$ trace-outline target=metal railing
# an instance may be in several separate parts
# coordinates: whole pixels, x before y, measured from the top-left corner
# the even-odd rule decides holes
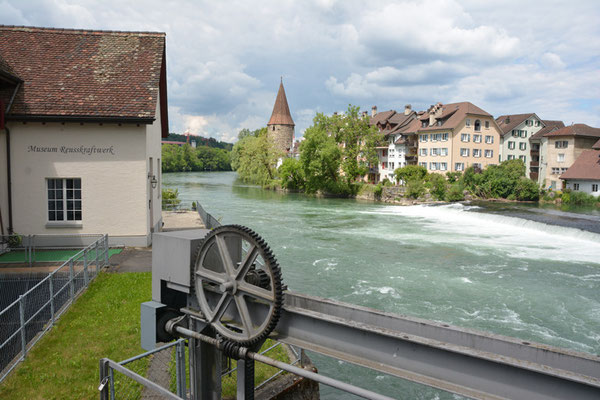
[[[180,339],[176,341],[118,363],[106,358],[100,360],[100,398],[104,400],[150,398],[185,399],[187,390],[186,383],[185,340]]]
[[[213,229],[217,227],[221,226],[221,224],[219,220],[215,218],[209,213],[205,211],[198,201],[195,202],[197,209],[197,211],[206,228],[209,229]]]
[[[108,240],[108,235],[101,235],[99,238],[78,252],[51,272],[0,312],[0,383],[14,369],[16,365],[26,357],[27,353],[54,324],[57,320],[74,301],[77,295],[84,290],[97,275],[101,268],[108,264],[109,253]]]

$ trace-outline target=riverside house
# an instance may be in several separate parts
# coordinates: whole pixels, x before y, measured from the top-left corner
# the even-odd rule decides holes
[[[39,234],[69,234],[108,233],[112,243],[145,246],[151,244],[151,232],[161,229],[161,138],[168,135],[165,41],[165,33],[74,30],[27,27],[0,26],[0,233]]]
[[[500,136],[502,132],[491,114],[469,102],[461,102],[459,103],[446,104],[438,103],[431,106],[424,114],[420,115],[418,119],[421,124],[417,132],[418,138],[418,164],[425,167],[430,172],[444,173],[450,171],[463,171],[470,166],[475,166],[482,168],[494,164],[498,164]]]
[[[596,196],[600,196],[600,139],[592,146],[592,150],[584,150],[575,161],[573,165],[563,174],[559,178],[564,181],[564,187],[576,191],[581,191]]]
[[[502,131],[500,142],[500,162],[513,159],[521,159],[525,164],[528,173],[531,166],[531,147],[530,138],[545,126],[539,117],[534,113],[526,114],[504,115],[497,118],[496,122]]]
[[[546,157],[547,163],[543,184],[543,188],[550,188],[554,190],[559,190],[563,188],[560,181],[562,175],[572,166],[577,158],[586,150],[592,149],[600,138],[600,128],[591,127],[585,124],[575,124],[544,134],[544,136],[548,140]]]

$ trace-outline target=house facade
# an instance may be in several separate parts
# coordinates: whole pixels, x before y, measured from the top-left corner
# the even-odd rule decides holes
[[[581,191],[596,196],[600,196],[600,139],[593,145],[591,150],[584,150],[566,172],[559,177],[564,183],[564,187],[573,191]]]
[[[547,166],[548,138],[543,135],[565,127],[562,121],[543,120],[544,127],[530,137],[530,159],[529,178],[537,182],[542,187],[546,174]]]
[[[530,171],[531,163],[531,147],[530,138],[545,127],[542,121],[535,113],[530,113],[526,114],[503,115],[497,118],[496,122],[502,131],[500,139],[500,162],[515,159],[520,159],[525,163],[526,171]]]
[[[562,189],[561,177],[574,163],[584,150],[588,150],[592,148],[600,138],[600,128],[596,128],[583,124],[575,124],[547,133],[543,136],[547,139],[547,148],[546,159],[547,161],[546,172],[543,183],[543,188],[549,188],[553,190],[558,190]]]
[[[395,182],[394,170],[399,168],[416,163],[416,149],[417,145],[414,127],[414,123],[417,118],[417,113],[413,111],[411,105],[406,105],[403,113],[398,113],[392,110],[378,114],[372,115],[371,124],[376,125],[379,131],[384,134],[384,145],[377,147],[378,159],[378,165],[374,170],[372,182],[380,182],[386,179]],[[374,111],[376,114],[376,107]]]
[[[165,42],[165,33],[69,30],[26,27],[0,26],[0,101],[4,122],[0,129],[0,214],[2,234],[108,234],[113,244],[144,246],[151,244],[151,232],[161,230],[161,139],[168,136]]]
[[[436,172],[440,173],[462,171],[471,166],[476,166],[483,169],[488,165],[498,164],[499,156],[499,146],[501,130],[497,125],[492,115],[469,102],[445,104],[438,103],[432,106],[418,118],[421,125],[417,131],[418,139],[418,164],[426,168],[430,172]]]

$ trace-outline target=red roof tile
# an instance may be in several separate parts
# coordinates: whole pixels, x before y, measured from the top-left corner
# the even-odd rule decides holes
[[[454,129],[469,115],[491,117],[493,116],[480,108],[469,102],[459,102],[461,103],[441,104],[442,112],[438,119],[442,121],[441,126],[436,125],[419,128],[418,131],[425,131],[445,129]],[[429,111],[418,118],[422,121],[425,120],[429,120]]]
[[[546,137],[568,136],[585,137],[600,137],[600,128],[591,127],[585,124],[574,124],[545,134],[543,135]]]
[[[523,122],[527,119],[532,116],[537,116],[533,113],[529,113],[525,114],[503,115],[496,118],[496,122],[500,128],[503,133],[506,134],[510,132],[517,126]]]
[[[295,126],[289,108],[282,81],[281,83],[276,97],[276,99],[271,117],[267,125],[272,125],[276,124],[283,125],[290,125]]]
[[[369,119],[370,124],[373,125],[380,123],[384,125],[390,118],[396,114],[396,111],[392,110],[388,110],[388,111],[379,112],[374,116],[370,116]]]
[[[165,33],[96,31],[6,26],[0,25],[0,55],[12,71],[24,81],[18,93],[8,117],[12,119],[45,118],[64,118],[132,120],[151,121],[155,119],[156,108],[160,86],[161,94],[161,113],[164,135],[166,120],[166,88]]]
[[[545,126],[529,138],[532,139],[540,139],[546,134],[562,128],[564,128],[564,123],[561,121],[546,120],[542,120],[542,122]]]
[[[560,176],[560,179],[579,179],[600,180],[600,151],[596,150],[585,150],[580,155],[566,172]]]
[[[600,140],[598,140],[592,147],[592,149],[599,150],[600,150]]]

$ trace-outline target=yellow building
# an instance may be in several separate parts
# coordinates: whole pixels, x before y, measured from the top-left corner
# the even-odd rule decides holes
[[[438,103],[432,106],[426,112],[418,117],[421,125],[417,132],[418,138],[418,165],[426,167],[429,172],[437,172],[441,173],[459,171],[463,171],[470,166],[477,166],[482,169],[489,165],[498,164],[500,136],[501,132],[492,115],[469,102],[445,104]]]

